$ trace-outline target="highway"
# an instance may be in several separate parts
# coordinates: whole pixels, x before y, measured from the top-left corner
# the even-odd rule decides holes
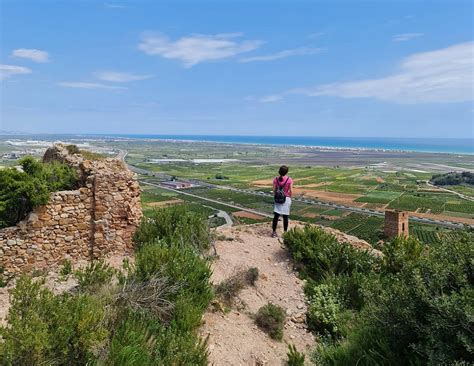
[[[226,203],[216,200],[204,197],[194,194],[186,192],[182,190],[175,189],[163,186],[159,184],[148,182],[141,180],[139,183],[153,186],[170,191],[176,192],[176,193],[192,197],[209,202],[229,207],[261,216],[272,218],[272,215],[255,210],[232,204]]]

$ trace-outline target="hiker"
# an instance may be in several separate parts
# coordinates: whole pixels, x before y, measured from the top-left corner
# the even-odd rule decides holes
[[[291,201],[293,181],[292,178],[286,176],[289,169],[286,165],[282,165],[279,169],[279,176],[274,178],[273,183],[274,203],[274,216],[272,224],[272,237],[277,237],[276,229],[280,215],[283,217],[283,227],[285,232],[288,230]]]

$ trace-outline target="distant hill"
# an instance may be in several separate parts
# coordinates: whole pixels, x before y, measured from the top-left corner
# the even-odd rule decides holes
[[[433,184],[438,186],[453,185],[467,184],[474,185],[474,173],[468,172],[449,172],[451,173],[439,174],[433,175],[432,179],[429,181]]]

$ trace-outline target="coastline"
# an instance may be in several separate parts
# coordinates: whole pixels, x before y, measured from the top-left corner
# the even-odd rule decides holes
[[[398,153],[403,154],[428,154],[461,155],[470,156],[474,155],[474,139],[460,139],[412,138],[376,138],[372,137],[362,138],[332,137],[274,136],[237,136],[215,135],[160,135],[128,134],[20,134],[16,135],[10,134],[0,134],[0,138],[9,139],[19,139],[23,140],[29,137],[44,138],[50,140],[64,138],[70,140],[78,139],[83,140],[133,140],[152,141],[175,142],[198,143],[212,143],[232,145],[242,145],[264,147],[280,147],[305,148],[331,152],[331,151],[366,152]],[[365,141],[369,141],[373,144],[376,141],[384,141],[389,143],[402,142],[408,141],[412,144],[416,145],[416,141],[422,141],[419,148],[407,147],[365,146],[355,146],[352,144],[343,145],[343,141],[351,141],[361,145]],[[431,140],[432,145],[440,141],[459,141],[463,143],[463,146],[472,146],[471,150],[445,151],[451,145],[446,145],[441,149],[432,148],[433,146],[424,148]],[[311,140],[324,140],[333,141],[333,144],[312,144]],[[244,141],[246,140],[260,140],[258,141]],[[299,143],[293,140],[300,140]]]

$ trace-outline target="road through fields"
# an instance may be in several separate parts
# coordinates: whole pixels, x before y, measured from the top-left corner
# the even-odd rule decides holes
[[[373,216],[384,217],[385,213],[381,211],[338,204],[316,200],[294,197],[293,200],[307,204],[322,206]],[[139,182],[172,191],[210,202],[234,208],[267,217],[272,217],[272,215],[243,207],[231,204],[190,193],[175,189],[164,187],[161,184],[146,182],[142,180]],[[440,220],[415,216],[414,213],[410,213],[409,221],[435,225],[456,229],[464,228],[464,224],[456,221]],[[263,197],[271,197],[271,194],[249,190],[220,185],[216,185],[193,179],[183,179],[183,181],[188,181],[203,186],[216,189],[226,189],[231,191]],[[134,165],[127,164],[131,170],[137,173],[161,179],[168,179],[172,176],[160,173],[155,173],[151,171],[133,166]],[[120,150],[118,158],[124,161],[127,154],[125,150]]]

